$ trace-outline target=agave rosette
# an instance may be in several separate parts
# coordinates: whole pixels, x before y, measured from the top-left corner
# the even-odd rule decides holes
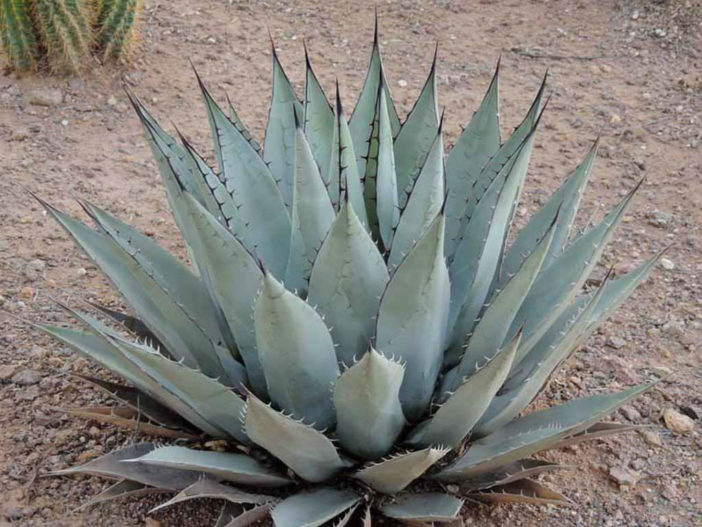
[[[134,97],[130,96],[157,160],[171,209],[191,255],[191,269],[150,239],[91,203],[81,202],[98,229],[91,228],[45,203],[47,209],[114,283],[133,310],[134,316],[96,306],[119,326],[68,308],[86,331],[44,326],[45,331],[129,382],[128,386],[85,377],[121,402],[118,407],[71,410],[77,415],[126,425],[169,438],[206,436],[228,440],[231,448],[223,452],[141,442],[60,474],[91,473],[119,480],[91,502],[168,489],[179,493],[164,505],[202,496],[227,499],[219,525],[247,525],[270,514],[277,527],[316,526],[339,517],[337,525],[378,515],[406,522],[439,522],[457,519],[466,496],[496,502],[565,503],[568,499],[528,478],[559,466],[532,458],[537,452],[631,428],[601,420],[649,386],[639,386],[621,392],[600,394],[522,415],[555,370],[647,276],[657,258],[590,291],[583,286],[632,200],[635,188],[595,226],[573,237],[570,231],[596,155],[596,144],[510,244],[506,243],[525,177],[545,92],[542,84],[525,118],[506,141],[501,143],[498,113],[498,68],[482,103],[446,156],[436,90],[436,59],[414,107],[401,123],[385,80],[376,32],[368,73],[356,107],[347,122],[338,92],[330,105],[308,59],[304,101],[300,101],[273,52],[273,95],[263,148],[230,107],[228,116],[199,81],[215,142],[217,168],[211,167],[187,140],[175,141]]]

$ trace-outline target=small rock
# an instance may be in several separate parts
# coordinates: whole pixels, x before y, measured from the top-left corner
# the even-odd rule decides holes
[[[661,332],[666,335],[671,336],[678,337],[685,333],[685,323],[683,320],[674,318],[665,323],[661,328]]]
[[[398,85],[401,87],[405,87],[409,84],[408,83],[406,80],[402,79],[399,80],[398,81]]]
[[[662,446],[662,442],[659,434],[653,430],[648,429],[640,430],[640,434],[641,434],[645,442],[651,445],[656,446]]]
[[[641,419],[641,413],[633,407],[628,405],[626,405],[622,407],[621,406],[620,411],[624,417],[625,417],[630,421],[635,422]]]
[[[26,299],[31,299],[34,297],[35,293],[34,289],[28,286],[21,289],[20,294],[21,298]]]
[[[621,117],[617,114],[616,113],[611,115],[610,121],[612,124],[616,124],[621,122]]]
[[[647,215],[648,219],[648,223],[654,226],[659,227],[665,227],[672,223],[674,219],[674,215],[670,213],[663,212],[658,210],[655,210]]]
[[[667,408],[663,413],[663,418],[667,428],[677,433],[686,434],[692,431],[694,427],[694,421],[689,417],[672,408]]]
[[[12,141],[20,142],[25,140],[29,138],[29,133],[27,129],[18,129],[12,131],[9,140]]]
[[[0,381],[6,381],[10,379],[14,374],[16,370],[16,365],[4,364],[6,365],[0,365]]]
[[[28,100],[29,104],[40,106],[45,106],[47,107],[59,105],[63,102],[63,94],[60,90],[54,89],[40,89],[42,88],[33,90],[28,93]]]
[[[654,31],[654,34],[659,38],[664,38],[667,34],[667,33],[664,29],[660,28],[656,28]]]
[[[146,518],[145,523],[145,527],[160,527],[162,526],[161,522],[152,518]]]
[[[639,19],[640,15],[640,13],[638,10],[634,10],[631,15],[631,20],[635,21]]]
[[[114,106],[116,105],[118,101],[117,100],[114,96],[110,96],[107,101],[107,104],[110,106]]]
[[[86,275],[87,274],[87,270],[84,268],[79,268],[77,271],[78,276],[82,277]]]
[[[664,268],[666,270],[673,270],[675,267],[675,263],[671,260],[667,258],[663,257],[660,261],[660,266]]]
[[[61,125],[65,127],[68,126],[69,122],[67,119],[63,119],[61,122]]]
[[[14,397],[19,401],[32,401],[36,399],[39,395],[39,385],[34,385],[18,392]]]
[[[33,281],[38,279],[41,275],[41,273],[45,270],[46,266],[43,261],[38,259],[34,259],[27,263],[24,270],[24,274],[28,279]]]
[[[19,385],[26,386],[37,384],[41,381],[41,375],[37,372],[33,370],[24,370],[14,375],[11,379],[12,382]]]
[[[636,484],[640,478],[640,474],[622,467],[611,467],[609,471],[609,476],[621,486],[632,486]]]
[[[615,349],[619,349],[623,348],[626,344],[626,342],[624,339],[617,337],[611,337],[606,341],[606,345]]]

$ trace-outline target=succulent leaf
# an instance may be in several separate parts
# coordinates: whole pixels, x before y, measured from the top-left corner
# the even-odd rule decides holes
[[[183,489],[171,499],[161,504],[150,511],[152,513],[173,505],[194,499],[200,498],[223,499],[230,503],[243,504],[253,504],[261,506],[267,505],[270,509],[271,504],[276,503],[278,499],[273,496],[261,494],[253,494],[218,482],[210,478],[206,477],[200,479],[191,485]],[[144,457],[151,455],[161,449],[156,449]]]
[[[270,514],[271,504],[258,505],[242,512],[241,506],[233,503],[228,503],[223,507],[222,512],[215,527],[247,527],[266,518]]]
[[[336,354],[339,361],[349,365],[364,354],[375,332],[375,321],[373,317],[378,310],[380,299],[390,277],[383,258],[362,224],[350,201],[343,204],[317,256],[312,270],[307,301],[324,317],[336,346]]]
[[[332,339],[323,320],[309,304],[284,288],[270,273],[265,273],[262,291],[257,301],[254,314],[254,324],[259,356],[264,372],[270,397],[283,410],[321,429],[334,426],[335,416],[330,388],[340,373]]]
[[[144,455],[134,459],[133,461],[149,465],[201,472],[212,475],[218,479],[255,487],[279,487],[293,483],[289,479],[264,466],[253,458],[244,454],[196,450],[178,446],[165,446],[151,451]],[[249,503],[262,503],[261,499]]]
[[[388,260],[388,265],[391,269],[397,266],[418,240],[441,210],[445,198],[444,187],[443,143],[440,130],[436,135],[419,174],[415,178],[395,232],[391,250]],[[400,192],[400,199],[406,193]]]
[[[361,359],[342,374],[337,381],[334,388],[334,405],[336,409],[337,421],[336,431],[341,445],[351,453],[365,459],[377,459],[388,452],[405,426],[405,419],[399,402],[399,393],[405,369],[399,364],[388,359],[371,348]]]
[[[133,497],[139,497],[153,494],[170,492],[165,489],[161,489],[149,486],[142,483],[125,479],[118,481],[101,492],[80,505],[76,510],[82,510],[97,504],[122,498]]]
[[[443,254],[443,244],[445,220],[443,214],[439,214],[408,255],[398,267],[389,282],[381,300],[378,315],[375,347],[388,356],[399,358],[405,364],[405,374],[400,394],[400,399],[405,416],[411,421],[419,419],[429,404],[443,359],[443,352],[448,314],[450,289],[448,273]]]
[[[380,509],[385,516],[405,522],[449,522],[458,518],[459,513],[464,501],[448,494],[440,493],[418,493],[403,495],[393,502],[383,505]]]
[[[348,465],[339,455],[333,443],[321,432],[303,423],[276,411],[250,394],[247,401],[245,422],[246,432],[252,441],[268,451],[283,462],[302,478],[311,482],[320,482],[326,480]]]
[[[298,123],[303,122],[304,116],[304,109],[297,96],[278,58],[274,44],[272,44],[273,74],[273,86],[268,121],[265,134],[263,159],[270,169],[279,187],[282,198],[288,210],[292,210],[293,197],[294,177],[295,135]]]
[[[462,236],[467,203],[466,199],[473,192],[472,188],[486,165],[500,147],[499,98],[498,88],[499,82],[499,61],[494,75],[480,106],[450,151],[446,159],[446,185],[447,189],[446,206],[446,238],[445,251],[447,258],[451,259]]]
[[[534,481],[523,479],[505,485],[493,487],[489,489],[472,492],[466,495],[467,497],[491,503],[526,503],[536,505],[569,505],[573,503],[560,493],[552,490]]]
[[[338,194],[335,198],[334,192],[338,192],[339,186],[331,185],[328,162],[332,154],[332,137],[334,132],[335,122],[334,112],[328,101],[323,89],[312,68],[308,53],[305,46],[306,70],[306,79],[304,113],[304,134],[308,139],[310,147],[320,171],[322,179],[329,190],[332,201],[338,204]]]
[[[392,134],[388,110],[388,105],[385,93],[381,88],[379,96],[378,109],[378,138],[377,171],[374,179],[366,177],[366,186],[364,190],[366,197],[366,208],[371,207],[375,209],[378,223],[378,232],[385,248],[391,248],[395,228],[399,220],[398,192]]]
[[[548,471],[573,468],[567,465],[561,465],[545,461],[530,459],[522,459],[503,466],[494,472],[484,474],[461,481],[460,487],[461,491],[466,493],[470,491],[488,489],[492,487],[505,485],[509,483],[537,475]]]
[[[413,481],[421,476],[430,468],[450,451],[450,448],[425,448],[425,449],[398,455],[371,465],[355,473],[352,477],[358,479],[377,491],[386,494],[395,494],[406,488]]]
[[[346,490],[342,491],[329,488],[322,488],[315,491],[297,494],[286,499],[274,507],[271,513],[275,527],[317,527],[340,515],[360,501],[361,497],[352,491]]]

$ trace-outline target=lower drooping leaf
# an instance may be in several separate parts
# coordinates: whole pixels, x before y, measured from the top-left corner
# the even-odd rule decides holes
[[[342,491],[329,488],[322,488],[315,491],[297,494],[286,499],[274,507],[271,513],[275,527],[317,527],[338,516],[359,502],[362,497],[351,491]]]
[[[271,504],[258,505],[242,512],[241,506],[233,503],[228,503],[223,508],[219,518],[214,527],[247,527],[266,518],[270,514]]]
[[[372,348],[360,361],[341,374],[334,387],[334,405],[336,409],[337,421],[336,433],[342,446],[351,453],[365,459],[375,459],[384,455],[389,451],[404,427],[405,421],[399,399],[399,393],[405,371],[401,365],[386,358]]]
[[[375,347],[385,355],[398,357],[405,365],[405,374],[400,394],[400,399],[405,416],[410,420],[416,420],[424,413],[431,398],[442,361],[449,304],[449,279],[443,253],[444,217],[441,213],[434,221],[394,273],[381,300],[378,316]]]
[[[218,479],[223,479],[235,483],[256,487],[275,487],[284,486],[292,483],[289,479],[264,466],[252,457],[243,454],[196,450],[178,446],[166,446],[154,450],[134,460],[138,462],[157,466],[196,471],[212,475]]]
[[[449,522],[457,518],[464,501],[448,494],[440,493],[418,493],[416,494],[408,494],[400,496],[395,500],[380,507],[381,511],[385,516],[405,522]]]
[[[568,505],[572,502],[560,493],[552,490],[534,481],[524,479],[504,485],[484,490],[468,493],[467,497],[483,501],[497,503],[525,503],[537,505]]]
[[[397,455],[364,468],[354,474],[353,477],[363,482],[375,490],[384,494],[394,494],[406,488],[411,482],[420,477],[430,468],[450,451],[450,448],[427,448],[422,450]]]
[[[254,322],[259,356],[262,364],[270,397],[283,410],[321,429],[332,426],[335,420],[330,387],[339,375],[339,370],[333,343],[324,321],[306,302],[287,290],[268,272],[264,277],[262,290],[255,307]]]
[[[151,513],[179,503],[194,499],[206,498],[219,499],[225,500],[231,503],[242,504],[253,504],[260,505],[276,503],[279,499],[273,496],[258,494],[253,494],[218,482],[212,479],[206,478],[202,478],[191,485],[183,489],[171,499],[159,505],[150,511]]]
[[[505,485],[512,482],[534,476],[549,471],[561,469],[573,468],[567,465],[562,465],[534,459],[522,459],[503,466],[493,472],[479,475],[473,478],[466,479],[461,481],[460,488],[462,492],[467,493],[471,491],[487,489],[496,486]]]
[[[324,481],[348,465],[339,455],[333,443],[321,432],[301,422],[295,420],[271,408],[250,393],[247,401],[245,423],[247,435],[252,441],[268,451],[284,463],[302,478],[311,482],[319,482]]]
[[[131,497],[139,497],[154,494],[170,492],[165,489],[160,489],[153,487],[134,481],[122,479],[107,488],[80,505],[76,510],[81,510],[97,504],[122,498]]]

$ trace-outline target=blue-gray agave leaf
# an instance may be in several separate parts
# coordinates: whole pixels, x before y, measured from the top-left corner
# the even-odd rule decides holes
[[[438,46],[437,45],[428,77],[418,98],[399,131],[394,142],[394,153],[397,177],[397,186],[399,193],[399,205],[404,208],[409,190],[414,186],[414,182],[420,172],[435,141],[439,124],[438,99],[436,81],[436,70]]]
[[[333,426],[335,422],[335,414],[332,402],[331,385],[340,374],[333,343],[326,325],[314,309],[303,300],[287,290],[269,273],[265,273],[262,291],[255,306],[254,323],[259,356],[264,371],[270,398],[283,410],[321,429]]]
[[[247,455],[239,453],[220,452],[197,450],[179,446],[164,446],[132,460],[149,465],[193,471],[209,474],[219,479],[256,487],[276,487],[283,486],[293,483],[289,479],[264,466],[255,459]]]
[[[501,350],[483,366],[462,382],[454,393],[443,403],[432,417],[419,425],[410,433],[407,442],[414,447],[425,447],[435,445],[445,445],[453,448],[466,438],[478,420],[488,407],[493,398],[502,385],[508,374],[519,344],[520,334],[505,349]]]
[[[273,87],[267,127],[265,133],[263,159],[270,169],[279,187],[285,205],[291,210],[293,198],[294,174],[293,176],[295,132],[298,123],[303,122],[304,116],[304,108],[298,99],[290,82],[282,67],[272,43],[273,73]]]
[[[198,253],[203,275],[209,278],[206,282],[210,288],[212,296],[216,299],[233,334],[240,354],[246,366],[252,390],[261,397],[267,393],[265,379],[256,346],[256,338],[252,325],[255,302],[262,282],[263,275],[257,263],[236,238],[190,196],[186,196],[190,217],[200,239],[202,251]]]
[[[251,394],[247,399],[245,423],[246,431],[249,438],[284,463],[303,479],[312,482],[322,482],[349,465],[339,455],[333,443],[321,432],[303,423],[276,411]]]
[[[437,492],[438,493],[410,493],[400,496],[395,500],[380,507],[380,511],[387,517],[410,523],[435,522],[448,522],[458,519],[464,501],[451,495]]]
[[[499,99],[498,87],[499,83],[499,61],[494,75],[480,106],[450,151],[446,160],[446,185],[447,189],[446,208],[446,237],[445,250],[447,258],[451,259],[462,235],[462,231],[466,224],[464,220],[467,206],[466,198],[472,193],[472,188],[484,168],[500,146]]]
[[[232,123],[210,95],[201,81],[200,86],[221,160],[221,167],[226,186],[234,202],[239,218],[234,222],[236,234],[247,249],[261,259],[272,272],[282,277],[287,264],[290,241],[290,217],[271,170],[237,127]],[[294,129],[290,145],[291,156],[293,151]],[[292,159],[289,179],[292,186]]]
[[[500,272],[500,279],[503,284],[516,272],[524,258],[530,254],[547,233],[550,226],[556,218],[554,238],[544,263],[544,270],[563,252],[588,179],[594,165],[597,149],[596,141],[582,162],[568,177],[542,208],[530,218],[529,222],[519,233],[517,237],[505,255]]]
[[[405,369],[399,364],[386,358],[372,348],[361,359],[342,374],[337,381],[334,388],[334,403],[337,415],[337,424],[336,433],[342,446],[351,453],[365,459],[377,459],[388,452],[405,426],[405,419],[399,402],[399,393]]]
[[[294,164],[294,188],[292,208],[292,229],[290,254],[285,276],[285,283],[288,288],[302,293],[306,292],[312,265],[335,217],[334,209],[307,140],[301,128],[297,128],[295,133]]]
[[[350,202],[364,227],[369,230],[368,218],[366,210],[363,186],[357,164],[352,139],[341,102],[338,83],[336,89],[336,101],[334,119],[335,117],[332,141],[331,154],[328,171],[329,185],[329,194],[337,210],[345,199]]]
[[[396,267],[418,240],[440,211],[445,199],[444,185],[443,142],[440,131],[435,135],[433,143],[419,174],[413,181],[414,185],[410,190],[409,198],[405,205],[395,232],[388,262],[390,268]],[[401,191],[400,196],[405,193]]]
[[[335,120],[334,112],[312,68],[306,46],[305,48],[306,70],[306,79],[304,113],[304,133],[307,138],[314,157],[320,169],[321,176],[325,184],[329,189],[332,200],[338,203],[338,196],[334,199],[332,191],[338,192],[338,184],[335,188],[330,183],[330,178],[328,162],[331,156],[332,138],[334,132]]]
[[[377,491],[386,494],[395,494],[406,488],[410,483],[421,476],[452,449],[449,448],[425,448],[425,449],[397,455],[369,466],[355,473],[352,477],[361,481]]]
[[[387,287],[380,304],[375,347],[388,356],[399,358],[406,367],[400,398],[405,415],[410,420],[416,420],[424,413],[430,401],[442,362],[448,315],[450,290],[449,279],[443,253],[445,217],[440,213],[412,250],[397,268]]]
[[[241,119],[240,119],[232,102],[228,98],[229,114],[229,118],[230,120],[255,151],[262,157],[263,155],[263,148],[246,127]],[[222,160],[218,157],[219,166],[222,167]],[[223,181],[223,177],[221,174],[220,176]],[[219,150],[217,147],[218,154],[219,156]]]
[[[451,287],[451,312],[449,322],[450,334],[449,347],[461,346],[475,325],[488,297],[491,284],[499,266],[502,249],[511,221],[512,208],[518,197],[519,189],[526,175],[534,136],[533,132],[525,140],[492,181],[489,187],[476,207],[462,239],[458,246],[450,267]]]
[[[395,228],[399,220],[398,195],[398,189],[396,177],[395,161],[390,123],[387,109],[388,105],[385,94],[381,89],[378,109],[379,113],[377,171],[375,182],[375,197],[367,195],[372,191],[371,185],[365,188],[367,205],[374,202],[378,221],[378,228],[382,242],[386,248],[390,248],[392,243]]]
[[[592,396],[576,400],[544,410],[530,413],[500,428],[494,432],[472,443],[467,452],[434,477],[442,480],[457,481],[492,471],[499,467],[553,446],[566,436],[572,435],[584,430],[616,409],[649,388],[650,383],[619,392]]]
[[[310,280],[307,302],[316,307],[317,311],[324,316],[336,347],[336,355],[340,362],[350,365],[367,351],[370,341],[375,335],[375,320],[381,297],[389,279],[387,268],[380,253],[357,216],[351,202],[346,202],[342,207],[315,261]]]
[[[361,500],[360,496],[351,490],[338,490],[330,488],[322,488],[315,491],[297,494],[286,499],[273,508],[271,512],[275,527],[318,527],[330,521],[355,505]]]
[[[209,477],[202,477],[198,481],[187,487],[167,501],[150,510],[150,514],[176,504],[199,498],[206,498],[224,500],[231,505],[238,504],[238,513],[242,510],[241,504],[254,504],[268,509],[278,500],[273,496],[262,494],[255,494],[247,492],[226,484],[220,483]],[[232,524],[227,524],[228,527],[233,527]]]

